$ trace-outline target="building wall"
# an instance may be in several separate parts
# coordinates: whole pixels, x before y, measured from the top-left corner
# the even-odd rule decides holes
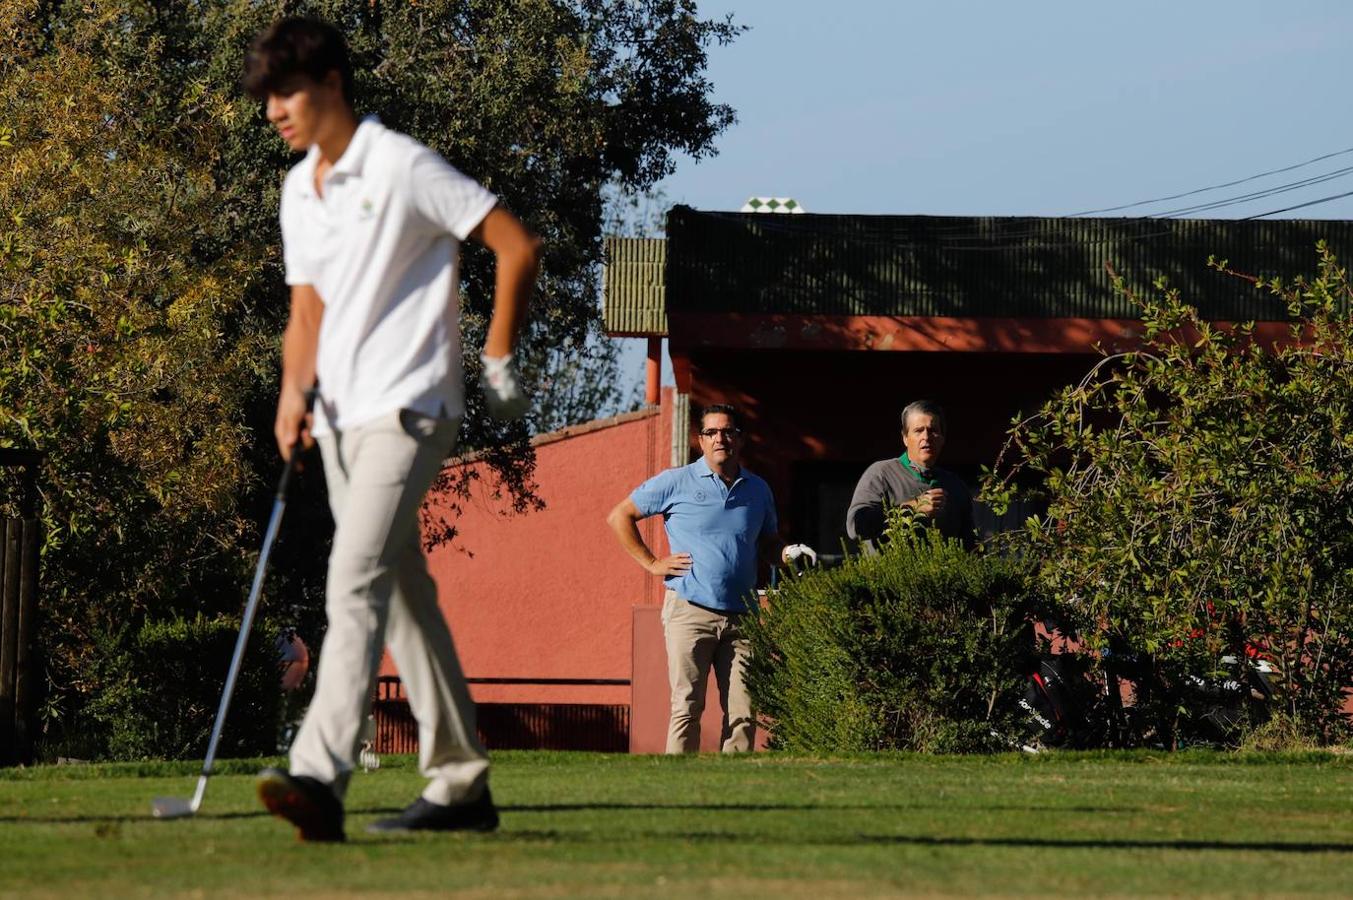
[[[483,476],[457,519],[458,535],[451,544],[437,548],[429,555],[429,566],[467,678],[533,678],[630,679],[633,606],[661,603],[660,580],[643,572],[620,548],[604,520],[609,510],[643,480],[671,463],[670,413],[652,409],[595,422],[538,439],[535,479],[545,509],[514,515],[507,503],[493,497],[492,481],[482,462],[452,463],[478,469]],[[472,685],[472,694],[479,703],[533,703],[629,704],[629,686]],[[658,519],[640,526],[655,552],[665,545]],[[387,656],[381,674],[398,674]],[[446,498],[432,497],[428,503],[446,503]]]

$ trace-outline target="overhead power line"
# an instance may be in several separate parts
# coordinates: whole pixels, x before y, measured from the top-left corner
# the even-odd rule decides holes
[[[1302,162],[1224,183],[1217,184],[1163,197],[1115,206],[1072,213],[1067,217],[1077,217],[1124,210],[1157,203],[1170,201],[1210,191],[1234,186],[1266,177],[1291,171],[1325,160],[1352,153],[1353,148],[1347,148],[1342,150],[1324,154]]]
[[[1274,210],[1245,217],[1241,220],[1249,220],[1261,218],[1267,216],[1320,204],[1349,197],[1353,197],[1353,191],[1330,196],[1280,209]]]
[[[1171,228],[1150,227],[1147,222],[1175,220],[1189,214],[1232,206],[1342,178],[1353,173],[1353,165],[1325,173],[1246,193],[1148,215],[1124,218],[1124,223],[1135,221],[1146,227],[1136,232],[1111,233],[1092,239],[1066,239],[1049,232],[1039,221],[1050,217],[1006,216],[989,217],[951,216],[903,216],[898,218],[957,220],[927,224],[918,228],[911,241],[902,242],[892,233],[859,226],[844,234],[821,235],[797,222],[766,221],[769,217],[758,217],[758,225],[764,230],[819,236],[827,240],[886,246],[899,250],[939,247],[946,251],[986,253],[1042,251],[1096,245],[1133,243],[1161,238],[1174,233]],[[1199,194],[1294,170],[1325,160],[1352,153],[1353,147],[1318,156],[1306,161],[1235,180],[1161,198],[1082,212],[1056,218],[1087,217],[1094,213],[1118,211]],[[1247,221],[1318,205],[1353,196],[1351,191],[1231,220]],[[974,229],[970,219],[986,219],[996,223],[1008,220],[1010,227]],[[742,221],[746,215],[706,211],[705,215]]]
[[[1139,218],[1151,220],[1179,219],[1191,214],[1202,213],[1242,204],[1336,180],[1353,174],[1353,165],[1332,171],[1246,193],[1164,211]],[[1004,229],[996,233],[975,233],[968,223],[931,227],[928,231],[934,241],[946,247],[977,242],[982,245],[979,249],[989,249],[993,236],[1005,241],[1042,237],[1047,230],[1037,225]],[[1298,205],[1287,209],[1302,208]]]
[[[1248,202],[1281,193],[1297,190],[1343,177],[1353,172],[1353,165],[1312,177],[1224,199],[1154,214],[1152,218],[1172,218],[1196,212],[1200,212]]]
[[[1307,187],[1353,174],[1353,165],[1262,189],[1156,213],[1143,214],[1138,218],[1159,219],[1178,218],[1192,214],[1220,209]],[[1321,161],[1352,153],[1353,147],[1324,154],[1305,161],[1232,181],[1156,199],[1070,214],[1064,218],[1086,217],[1093,213],[1122,210],[1189,196],[1253,181],[1276,174],[1292,171]],[[974,233],[968,223],[938,224],[925,229],[932,240],[944,243],[986,242],[990,236]],[[1033,227],[1026,230],[1010,229],[1003,232],[1001,238],[1009,240],[1041,236],[1042,228]],[[1245,218],[1254,218],[1315,204],[1298,205]],[[996,217],[995,218],[1035,219],[1043,217]]]

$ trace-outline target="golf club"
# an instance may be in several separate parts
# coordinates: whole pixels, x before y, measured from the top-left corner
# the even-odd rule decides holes
[[[198,811],[203,799],[235,684],[241,665],[259,600],[269,557],[277,537],[286,503],[286,494],[302,449],[302,442],[299,434],[285,463],[276,490],[273,506],[227,677],[209,743],[201,774],[191,800],[179,797],[155,797],[152,802],[152,813],[155,818],[168,819],[192,816]],[[306,393],[307,414],[313,406],[317,389],[313,388]]]

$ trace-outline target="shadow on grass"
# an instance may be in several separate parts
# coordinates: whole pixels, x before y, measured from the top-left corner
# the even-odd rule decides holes
[[[1113,813],[1137,813],[1147,811],[1140,807],[1118,806],[1109,807],[1081,806],[986,805],[978,806],[967,806],[916,804],[852,804],[806,803],[756,804],[738,803],[698,804],[654,803],[595,803],[499,805],[500,812],[541,812],[623,811],[660,810],[714,812],[720,811],[743,812],[773,812],[778,811],[797,812],[830,811],[897,812],[932,810],[986,812],[998,811],[1108,814]]]
[[[198,813],[194,815],[175,818],[158,819],[149,813],[144,815],[66,816],[0,816],[0,825],[31,824],[126,824],[148,821],[180,822],[192,819],[215,821],[242,819],[270,818],[271,814],[264,809],[247,811],[214,813]],[[383,815],[396,814],[403,811],[402,807],[374,807],[347,810],[347,815]]]
[[[724,803],[716,804],[685,803],[591,803],[530,804],[499,805],[502,813],[556,813],[602,811],[746,812],[882,812],[911,812],[929,810],[952,812],[956,808],[950,805],[902,804],[879,805],[874,804],[787,803],[775,804]],[[1071,813],[1095,814],[1136,813],[1145,811],[1140,807],[986,805],[962,807],[963,811],[980,812]],[[157,819],[148,815],[0,816],[0,824],[102,824],[125,823]],[[270,813],[261,810],[197,814],[188,818],[216,821],[239,819],[268,818]],[[399,814],[401,807],[369,807],[346,810],[347,816]]]
[[[861,834],[800,837],[732,831],[627,831],[629,837],[727,844],[766,844],[835,847],[880,846],[1023,848],[1033,849],[1144,850],[1353,854],[1353,842],[1293,842],[1099,838],[977,837]],[[939,807],[903,806],[759,804],[637,804],[595,803],[502,806],[504,813],[588,811],[592,810],[748,811],[905,811]],[[614,835],[552,830],[506,828],[492,836],[507,842],[593,844],[614,842]],[[76,824],[117,825],[156,820],[151,816],[0,816],[0,824]],[[1129,808],[988,806],[966,808],[971,810],[1116,812],[1135,811]],[[270,818],[265,810],[200,814],[192,818],[215,821]],[[374,815],[400,812],[398,808],[379,807],[348,810],[349,815]],[[401,835],[391,841],[390,837],[349,839],[350,844],[402,842],[411,839]]]
[[[726,844],[762,844],[841,847],[869,845],[882,846],[955,847],[1007,847],[1037,849],[1068,849],[1119,850],[1123,849],[1246,852],[1271,852],[1305,854],[1322,853],[1353,853],[1353,843],[1327,842],[1288,842],[1116,839],[1063,839],[1004,837],[944,837],[920,835],[875,835],[827,836],[800,838],[778,834],[743,834],[735,832],[653,832],[635,836],[669,840]],[[509,829],[501,837],[529,842],[596,843],[614,841],[614,836],[594,835],[582,833]]]
[[[719,804],[679,803],[617,803],[594,802],[578,803],[498,805],[502,813],[556,813],[602,811],[755,812],[809,812],[820,811],[899,812],[932,810],[955,811],[953,805],[897,804],[886,805],[870,804],[792,803],[774,804],[723,803]],[[149,820],[161,821],[149,814],[144,815],[0,816],[0,824],[99,824],[126,823]],[[965,811],[980,812],[1076,813],[1103,814],[1144,812],[1141,807],[986,805],[961,808]],[[261,810],[197,814],[183,819],[223,820],[265,818],[271,814]],[[347,816],[399,814],[403,807],[369,807],[346,810]]]

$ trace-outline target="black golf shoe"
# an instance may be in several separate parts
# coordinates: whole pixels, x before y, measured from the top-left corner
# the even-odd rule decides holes
[[[294,776],[284,770],[270,767],[260,771],[257,780],[257,792],[260,800],[269,812],[292,823],[298,828],[298,840],[310,842],[341,842],[345,840],[343,806],[326,783],[307,776]]]
[[[454,805],[443,805],[432,803],[420,797],[398,816],[372,823],[367,828],[367,832],[382,833],[416,831],[466,831],[487,832],[495,830],[499,823],[499,816],[489,790],[486,786],[479,798],[469,803]]]

